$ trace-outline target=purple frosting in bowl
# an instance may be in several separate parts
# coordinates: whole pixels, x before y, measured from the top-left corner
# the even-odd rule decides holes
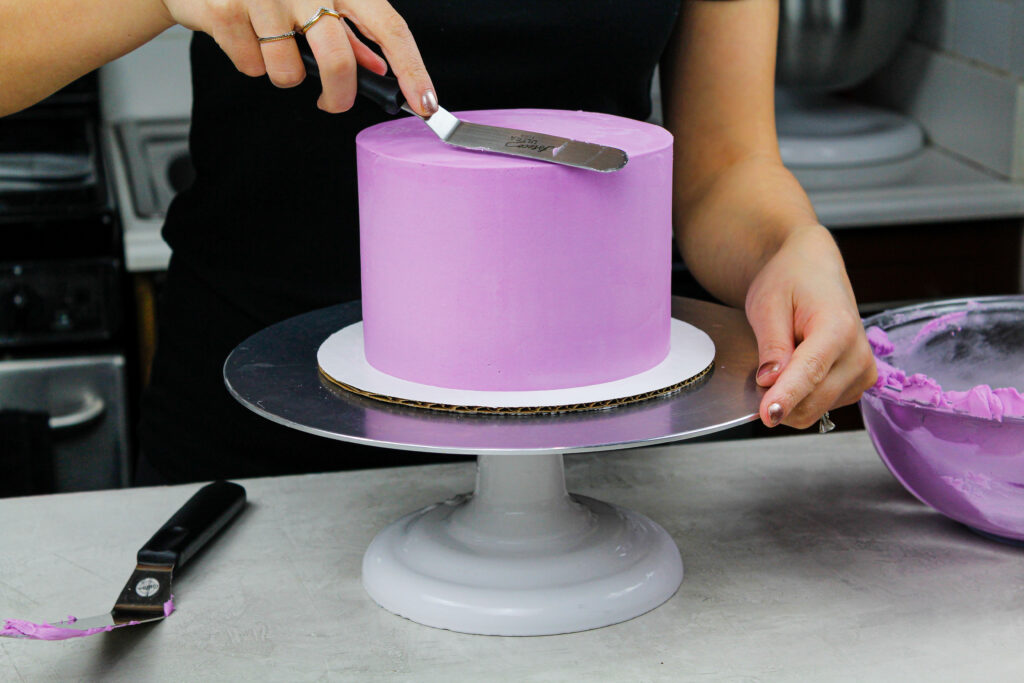
[[[866,332],[876,359],[879,377],[873,389],[894,399],[931,407],[939,410],[999,421],[1006,417],[1024,418],[1024,396],[1014,387],[993,388],[987,384],[979,384],[963,391],[946,390],[934,379],[923,373],[909,374],[883,360],[892,355],[895,348],[885,331],[878,327],[871,327]]]
[[[1024,382],[1024,297],[992,297],[983,299],[942,302],[893,310],[866,320],[868,339],[876,356],[878,383],[864,394],[860,405],[865,425],[880,456],[892,473],[912,494],[941,513],[976,530],[1014,542],[1024,542]]]

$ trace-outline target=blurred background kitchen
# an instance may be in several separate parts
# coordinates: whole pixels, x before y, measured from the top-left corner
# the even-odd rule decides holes
[[[159,233],[170,199],[192,181],[187,142],[191,104],[188,52],[190,32],[177,26],[138,50],[75,83],[30,110],[0,120],[0,496],[119,487],[130,482],[138,404],[154,349],[159,290],[170,254]],[[864,315],[918,300],[1024,292],[1022,225],[1024,214],[1024,0],[783,0],[779,43],[778,122],[783,159],[807,187],[821,221],[831,228],[842,250]],[[704,296],[680,266],[673,281],[675,295]],[[855,408],[834,413],[840,429],[860,428]],[[720,434],[726,439],[767,434],[758,424]],[[660,118],[656,80],[653,121]]]

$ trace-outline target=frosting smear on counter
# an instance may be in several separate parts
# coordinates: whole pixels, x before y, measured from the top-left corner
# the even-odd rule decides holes
[[[80,630],[59,627],[46,623],[41,624],[15,619],[7,619],[0,631],[0,636],[11,637],[22,637],[39,640],[62,640],[93,635],[97,633],[111,631],[120,627],[138,624],[140,622],[134,621],[119,624]],[[73,623],[77,621],[76,617],[69,615],[65,623]]]
[[[0,629],[0,637],[13,637],[40,640],[63,640],[93,635],[98,633],[107,632],[125,626],[138,625],[140,621],[131,621],[119,624],[78,630],[71,628],[65,628],[46,623],[41,624],[17,619],[6,619]],[[163,605],[163,617],[169,616],[175,609],[172,595]],[[72,624],[79,620],[74,616],[70,614],[63,623]]]
[[[878,327],[871,327],[866,332],[876,360],[879,375],[874,388],[891,396],[896,395],[902,400],[932,407],[938,410],[998,421],[1007,417],[1024,419],[1024,397],[1017,388],[1010,387],[993,388],[987,384],[981,384],[964,391],[944,390],[936,380],[922,373],[909,374],[884,360],[894,353],[895,347],[885,331]],[[952,324],[965,315],[961,313],[945,316],[929,324],[928,331]]]

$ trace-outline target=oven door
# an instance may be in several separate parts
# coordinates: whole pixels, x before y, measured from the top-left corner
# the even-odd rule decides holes
[[[0,366],[0,466],[6,474],[0,484],[0,495],[21,495],[124,487],[130,483],[130,469],[126,411],[124,358],[118,354],[79,357],[1,361]]]

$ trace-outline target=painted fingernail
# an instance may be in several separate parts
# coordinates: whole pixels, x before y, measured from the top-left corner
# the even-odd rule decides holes
[[[780,367],[778,363],[773,361],[767,361],[758,368],[756,376],[758,380],[767,375],[778,371]]]
[[[434,114],[438,109],[439,107],[436,95],[432,89],[428,89],[421,95],[421,102],[422,108],[427,116]]]
[[[768,408],[768,414],[770,425],[774,427],[779,425],[783,416],[783,409],[781,405],[777,403],[771,403]]]

